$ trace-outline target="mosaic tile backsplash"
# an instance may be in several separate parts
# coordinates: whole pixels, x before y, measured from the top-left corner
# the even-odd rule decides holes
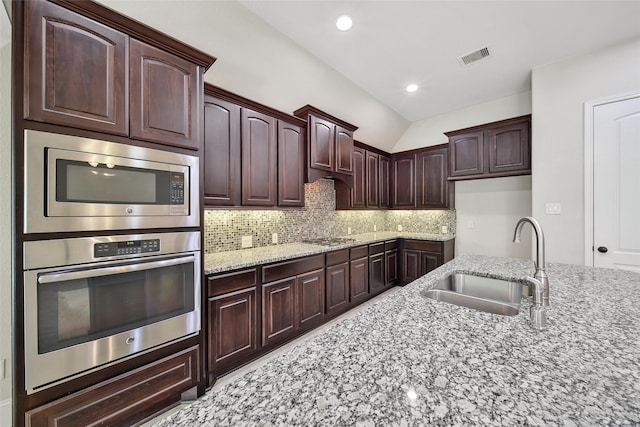
[[[284,210],[205,210],[205,254],[240,249],[242,236],[252,236],[253,247],[271,246],[273,233],[278,233],[278,244],[297,242],[313,238],[347,235],[350,227],[352,234],[372,232],[376,226],[378,231],[396,231],[398,225],[402,225],[404,232],[440,233],[443,225],[449,226],[449,230],[455,230],[455,211],[399,211],[383,210],[335,211],[334,181],[322,179],[310,184],[305,184],[305,208]]]

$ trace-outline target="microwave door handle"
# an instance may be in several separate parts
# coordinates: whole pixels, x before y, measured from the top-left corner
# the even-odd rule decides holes
[[[146,270],[195,262],[195,256],[191,255],[190,256],[147,262],[143,263],[129,264],[100,268],[74,271],[46,273],[38,276],[38,284],[45,284],[103,276],[138,271]]]

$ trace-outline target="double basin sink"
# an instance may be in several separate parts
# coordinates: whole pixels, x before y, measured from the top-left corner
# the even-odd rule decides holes
[[[522,284],[515,282],[454,272],[437,282],[436,286],[423,292],[426,297],[437,301],[441,301],[490,313],[509,316],[514,316],[518,314],[522,295]]]

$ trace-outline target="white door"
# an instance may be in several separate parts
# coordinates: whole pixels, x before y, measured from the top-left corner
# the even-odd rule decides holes
[[[593,112],[593,189],[594,223],[593,266],[630,270],[640,272],[640,96],[623,100],[595,106]]]

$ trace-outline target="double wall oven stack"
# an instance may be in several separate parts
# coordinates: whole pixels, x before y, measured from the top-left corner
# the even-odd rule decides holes
[[[28,394],[41,390],[144,352],[197,334],[200,329],[200,304],[201,266],[198,158],[177,153],[92,139],[25,129],[24,175],[24,233],[33,237],[24,242],[23,253],[25,349],[25,383]],[[51,238],[51,233],[64,233],[64,238]],[[68,234],[82,232],[78,237]]]

